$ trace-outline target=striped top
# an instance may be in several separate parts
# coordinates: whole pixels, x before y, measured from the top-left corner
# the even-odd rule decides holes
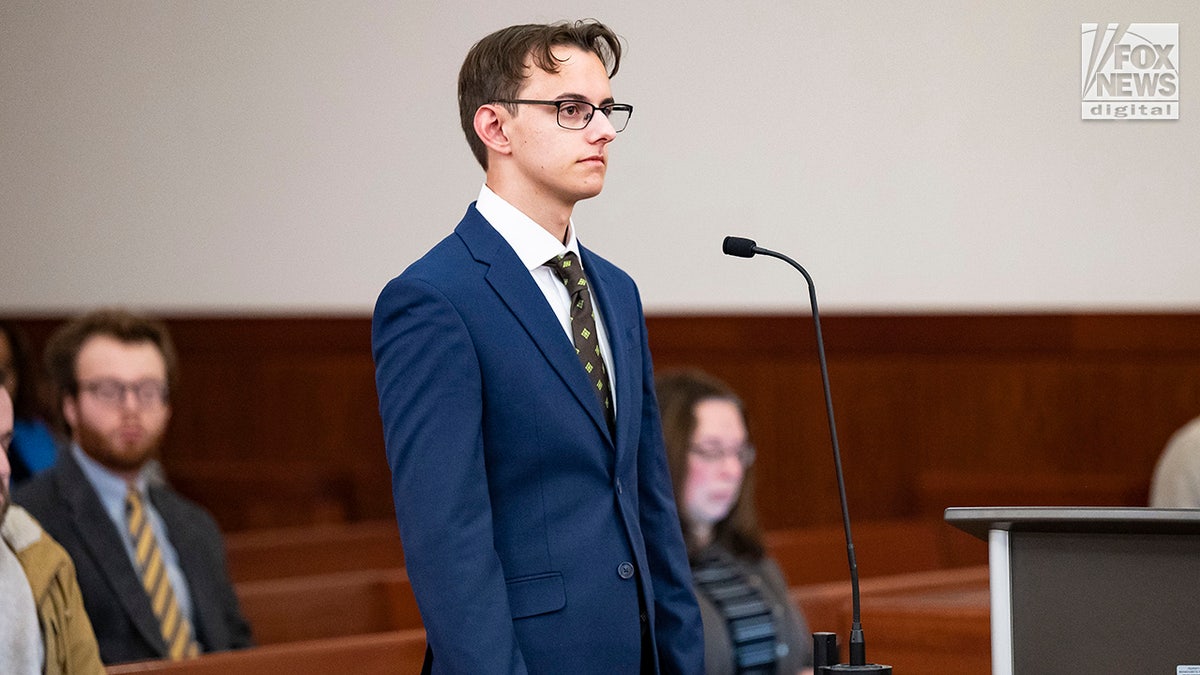
[[[743,571],[743,567],[727,552],[717,547],[711,547],[692,565],[693,579],[698,591],[707,596],[717,608],[725,621],[733,649],[735,674],[771,674],[776,672],[777,644],[776,628],[769,602]]]

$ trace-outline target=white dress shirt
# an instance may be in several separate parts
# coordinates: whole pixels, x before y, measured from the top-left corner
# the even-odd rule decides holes
[[[580,254],[573,220],[569,223],[567,241],[565,245],[526,215],[485,186],[481,188],[475,207],[516,253],[528,270],[560,322],[567,340],[574,346],[570,323],[571,298],[569,293],[556,272],[545,266],[546,262],[569,251]],[[607,370],[614,415],[617,407],[614,362],[599,304],[593,293],[592,302],[600,347]]]

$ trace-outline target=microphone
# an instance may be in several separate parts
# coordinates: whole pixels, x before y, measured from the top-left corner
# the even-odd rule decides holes
[[[815,289],[812,278],[803,267],[786,255],[757,246],[755,241],[743,237],[726,236],[723,242],[722,250],[724,254],[737,257],[750,258],[758,254],[780,259],[789,264],[802,274],[807,283],[814,324],[829,429],[831,434],[833,454],[843,522],[851,581],[852,599],[852,622],[849,648],[850,664],[814,663],[817,675],[832,675],[836,673],[873,673],[879,675],[891,675],[892,666],[866,663],[864,634],[861,626],[859,580],[850,522],[843,471],[831,397],[828,372]]]
[[[749,258],[760,252],[767,253],[767,251],[758,248],[753,240],[739,237],[728,236],[724,238],[722,249],[724,254],[738,257]]]

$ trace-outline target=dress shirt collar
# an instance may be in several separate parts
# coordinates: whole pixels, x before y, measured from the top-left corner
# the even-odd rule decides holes
[[[106,511],[116,523],[124,522],[126,509],[125,504],[129,487],[125,479],[113,473],[89,456],[76,444],[72,444],[71,451],[86,478],[93,487]],[[146,480],[140,473],[133,483],[142,495],[146,495]]]
[[[530,218],[494,192],[485,183],[482,187],[475,207],[513,249],[527,269],[532,271],[540,267],[552,258],[570,251],[579,255],[579,246],[576,238],[573,220],[569,223],[567,244],[565,245]]]

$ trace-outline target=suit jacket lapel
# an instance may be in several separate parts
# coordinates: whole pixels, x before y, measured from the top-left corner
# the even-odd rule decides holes
[[[83,543],[88,548],[94,562],[106,578],[113,593],[145,640],[156,648],[163,657],[167,655],[165,644],[145,590],[126,553],[123,542],[91,485],[70,453],[62,453],[59,460],[61,467],[58,475],[59,487],[71,511],[71,517]]]
[[[207,558],[201,549],[206,545],[197,535],[197,529],[189,527],[188,517],[179,513],[175,501],[165,498],[162,487],[151,485],[149,489],[150,498],[166,527],[171,544],[177,553],[177,561],[188,585],[191,599],[194,637],[208,652],[216,642],[217,620],[216,613],[210,610],[212,599],[218,597],[219,591],[213,586],[211,570],[206,569],[204,562]]]
[[[518,320],[580,404],[585,408],[600,432],[608,439],[610,434],[600,406],[592,392],[573,346],[566,337],[540,290],[519,258],[499,233],[494,230],[473,206],[455,230],[476,260],[489,266],[484,278]]]

